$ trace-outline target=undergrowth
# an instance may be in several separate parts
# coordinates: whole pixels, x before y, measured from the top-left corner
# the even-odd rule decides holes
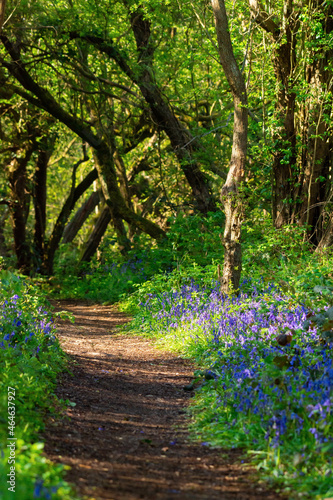
[[[244,282],[240,297],[222,298],[217,285],[204,286],[191,282],[178,289],[153,292],[140,297],[140,308],[131,327],[135,331],[157,338],[161,345],[196,360],[201,369],[194,374],[201,386],[189,410],[193,419],[191,430],[196,439],[213,446],[245,448],[267,481],[273,482],[295,499],[299,493],[309,497],[327,498],[333,494],[332,476],[333,438],[332,407],[333,377],[332,354],[333,330],[333,307],[328,308],[322,304],[322,296],[318,300],[322,305],[320,312],[295,303],[294,298],[272,284]]]
[[[45,302],[40,292],[20,278],[6,271],[1,271],[0,276],[1,283],[0,298],[1,317],[0,322],[0,368],[1,372],[0,391],[0,441],[1,445],[0,458],[0,497],[4,500],[11,500],[15,498],[22,500],[42,499],[63,500],[72,500],[77,498],[70,487],[63,478],[66,467],[51,462],[43,456],[43,443],[40,438],[47,417],[59,414],[60,409],[64,407],[65,403],[57,400],[53,392],[58,374],[67,368],[67,361],[56,337],[52,318],[45,308]]]
[[[193,261],[187,265],[181,265],[169,273],[157,274],[140,286],[122,305],[122,309],[134,313],[134,319],[130,327],[132,331],[155,338],[160,345],[195,360],[200,368],[194,374],[195,386],[199,386],[190,409],[192,437],[208,445],[244,449],[264,479],[292,498],[328,498],[333,496],[332,470],[333,450],[333,373],[332,358],[333,336],[333,260],[331,254],[315,254],[305,242],[303,231],[298,228],[289,227],[282,231],[272,229],[268,218],[263,218],[254,225],[245,227],[243,262],[243,281],[239,297],[221,297],[217,280],[216,262],[202,266]]]
[[[207,445],[244,448],[265,479],[290,497],[326,498],[333,496],[332,479],[333,436],[332,419],[333,372],[332,361],[333,321],[333,252],[317,253],[309,245],[303,228],[288,226],[279,230],[273,228],[269,216],[254,210],[243,230],[243,281],[239,297],[221,297],[217,280],[217,265],[223,262],[221,239],[222,216],[214,214],[205,219],[199,216],[171,220],[167,240],[149,248],[144,237],[125,261],[104,249],[101,258],[82,268],[64,273],[61,267],[53,285],[57,295],[111,303],[122,299],[121,308],[134,315],[131,331],[153,337],[163,346],[196,360],[200,368],[194,375],[198,389],[190,409],[192,435]]]

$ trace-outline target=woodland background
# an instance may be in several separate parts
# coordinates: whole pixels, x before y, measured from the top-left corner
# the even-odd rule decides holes
[[[81,2],[7,2],[1,34],[1,161],[1,254],[12,261],[15,249],[17,266],[22,273],[53,275],[56,256],[74,255],[78,262],[88,262],[102,241],[108,252],[124,255],[141,245],[148,246],[163,239],[173,220],[180,216],[190,218],[196,215],[220,214],[221,190],[233,165],[232,151],[234,126],[242,126],[248,120],[247,161],[245,146],[238,173],[233,177],[237,182],[237,198],[241,205],[238,219],[248,219],[254,211],[271,217],[272,225],[277,228],[292,224],[305,229],[304,236],[316,250],[329,247],[333,241],[332,200],[332,2],[260,2],[252,1],[227,4],[233,52],[245,86],[243,93],[247,98],[238,109],[247,108],[238,125],[233,119],[235,89],[228,79],[228,61],[222,69],[220,55],[226,52],[226,43],[217,39],[212,6],[209,2]],[[223,213],[220,217],[221,233],[224,227]]]

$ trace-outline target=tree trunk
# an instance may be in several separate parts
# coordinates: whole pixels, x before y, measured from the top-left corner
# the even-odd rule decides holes
[[[72,242],[83,225],[95,208],[99,203],[101,199],[101,193],[98,191],[94,191],[89,197],[81,206],[76,212],[72,219],[66,226],[63,233],[62,239],[62,243],[66,244]]]
[[[4,23],[6,3],[6,0],[0,0],[0,30],[1,32]]]
[[[40,150],[38,156],[35,173],[34,184],[34,196],[35,218],[34,245],[34,252],[36,255],[38,262],[38,267],[41,267],[44,257],[45,232],[46,228],[46,217],[47,183],[47,171],[48,163],[53,151],[55,142],[55,138],[53,138],[49,141],[45,138],[43,139],[48,142],[47,147]]]
[[[106,206],[101,213],[97,220],[92,232],[91,233],[86,244],[85,244],[83,253],[80,259],[80,262],[89,262],[95,253],[107,228],[108,225],[111,220],[111,212],[108,206]]]
[[[221,197],[224,207],[226,219],[223,242],[225,250],[221,292],[226,294],[232,291],[238,292],[242,266],[241,249],[241,228],[243,220],[243,204],[239,189],[240,184],[244,178],[247,147],[248,114],[247,103],[247,94],[244,80],[234,55],[228,26],[228,22],[224,0],[211,0],[214,13],[220,61],[232,92],[234,103],[234,120],[232,153],[227,178],[222,190]]]
[[[283,21],[281,25],[276,24],[272,17],[263,10],[260,0],[249,0],[250,8],[255,21],[265,30],[269,33],[274,44],[273,61],[277,90],[277,99],[275,109],[275,119],[276,125],[273,133],[274,145],[272,179],[272,216],[274,225],[278,228],[291,222],[294,197],[294,187],[297,176],[296,167],[296,142],[295,119],[295,105],[296,95],[293,89],[293,81],[296,58],[296,27],[297,23],[293,9],[293,0],[285,0],[283,8]]]
[[[150,107],[154,121],[167,135],[170,139],[171,145],[187,180],[192,190],[192,194],[199,211],[206,215],[209,210],[213,212],[217,210],[207,180],[195,158],[195,149],[200,149],[200,147],[193,138],[189,131],[182,126],[167,101],[163,98],[162,94],[153,77],[153,54],[154,50],[151,41],[152,36],[150,28],[150,21],[139,11],[131,12],[131,25],[136,40],[137,48],[139,55],[140,73],[136,78],[136,82],[140,89],[143,96]]]
[[[126,202],[122,196],[119,189],[116,172],[114,167],[113,158],[114,153],[105,143],[96,148],[94,154],[96,161],[96,165],[103,194],[106,202],[109,207],[114,218],[124,220],[129,224],[135,226],[155,239],[159,239],[166,235],[164,232],[159,226],[137,214],[127,206]]]
[[[274,45],[273,62],[278,90],[276,106],[276,117],[278,125],[274,133],[272,209],[274,226],[279,227],[292,222],[308,226],[308,233],[313,244],[318,244],[322,235],[324,218],[322,213],[330,188],[330,154],[333,142],[328,119],[332,111],[330,88],[332,80],[332,62],[333,52],[328,42],[323,51],[322,41],[333,31],[333,6],[324,0],[318,0],[302,3],[291,0],[284,0],[283,11],[283,20],[278,25],[274,20],[274,16],[268,14],[263,10],[260,0],[248,0],[255,20],[269,34]],[[308,88],[306,98],[299,104],[303,113],[296,114],[296,94],[294,89],[301,84],[301,92]],[[308,25],[302,27],[303,7],[305,11],[305,17],[312,16],[307,22],[317,26],[321,25],[323,36],[318,36],[319,31],[310,29]],[[295,72],[295,67],[300,68],[306,59],[312,62],[305,67],[304,81],[300,79],[300,71]],[[299,41],[299,60],[296,62],[296,45]],[[306,55],[301,52],[304,42],[308,46]],[[297,142],[297,136],[302,139]]]
[[[152,222],[140,216],[127,207],[126,203],[120,192],[113,160],[113,152],[103,137],[96,135],[86,123],[68,112],[63,108],[59,104],[53,97],[50,92],[39,85],[31,76],[26,69],[20,58],[19,52],[7,37],[8,36],[0,35],[0,39],[12,60],[11,62],[4,62],[2,63],[8,70],[21,84],[30,93],[22,91],[18,88],[14,91],[34,105],[49,112],[52,116],[63,123],[93,148],[97,159],[98,168],[97,169],[103,193],[107,203],[113,211],[115,217],[121,218],[132,224],[155,239],[159,239],[165,236],[165,232],[158,226]]]
[[[329,116],[332,110],[323,110],[323,103],[319,101],[309,111],[309,120],[307,130],[307,146],[305,154],[305,161],[303,179],[301,193],[302,203],[299,208],[298,213],[299,215],[298,220],[299,224],[308,226],[308,232],[311,242],[317,246],[323,235],[323,224],[322,215],[329,190],[331,182],[329,177],[331,168],[330,161],[330,149],[333,143],[332,139],[328,137],[329,129],[328,124],[323,115]]]
[[[112,223],[116,233],[118,246],[120,252],[123,256],[127,256],[129,251],[131,250],[131,243],[128,237],[125,226],[123,220],[120,216],[115,216],[110,209],[111,213],[111,215]]]
[[[153,72],[152,65],[153,51],[151,40],[150,23],[141,12],[130,13],[132,28],[136,41],[139,58],[139,71],[135,71],[128,65],[121,52],[116,49],[112,42],[96,36],[86,34],[83,38],[113,59],[130,79],[139,87],[144,98],[149,106],[153,120],[159,129],[164,131],[169,138],[174,152],[191,188],[194,200],[199,210],[204,214],[208,212],[217,210],[215,202],[210,191],[208,182],[195,157],[196,150],[201,150],[198,140],[194,140],[190,132],[183,127],[175,115],[171,107],[163,96],[152,76]],[[74,38],[81,37],[79,33],[73,31],[70,35]]]
[[[316,249],[317,252],[321,252],[320,251],[333,245],[333,214],[331,211],[327,225],[327,226],[324,231],[321,239]]]
[[[29,208],[29,199],[30,197],[27,193],[27,165],[33,152],[33,146],[28,149],[21,149],[16,152],[16,156],[9,165],[9,183],[11,191],[11,212],[13,229],[14,245],[17,258],[17,265],[19,270],[24,274],[29,274],[31,269],[31,254],[29,245],[26,240],[26,224]]]
[[[317,245],[325,234],[325,211],[328,206],[326,202],[331,191],[332,182],[330,177],[332,173],[333,141],[331,124],[327,118],[332,115],[332,99],[329,94],[333,76],[332,67],[333,52],[332,48],[318,54],[316,50],[316,39],[314,34],[311,41],[314,46],[311,62],[306,69],[306,80],[309,90],[305,114],[306,118],[304,140],[307,148],[304,148],[303,167],[304,172],[300,182],[301,186],[300,195],[302,202],[298,212],[299,222],[302,225],[306,224],[309,228],[308,232],[312,243]],[[330,37],[333,31],[333,6],[326,6],[325,16],[319,17],[323,32]],[[314,7],[323,13],[323,0],[319,0]]]
[[[44,272],[48,275],[53,275],[53,270],[54,258],[56,250],[57,250],[70,214],[79,198],[91,185],[98,175],[96,169],[93,169],[77,187],[73,189],[73,183],[72,185],[72,189],[61,210],[54,227],[46,248],[43,266],[44,266]]]
[[[272,31],[276,46],[273,56],[273,64],[276,78],[277,94],[277,100],[275,108],[275,120],[277,124],[273,132],[274,147],[273,156],[272,209],[273,223],[278,228],[291,222],[293,208],[295,184],[297,179],[296,162],[296,141],[295,118],[295,107],[296,95],[293,90],[294,78],[294,70],[296,62],[296,38],[295,34],[297,30],[293,7],[293,0],[286,0],[284,4],[282,30],[276,29]],[[285,41],[281,44],[281,39]]]
[[[4,231],[5,222],[7,218],[8,218],[10,214],[9,212],[8,205],[7,205],[4,210],[4,211],[0,217],[0,256],[3,257],[8,257],[9,255],[9,251],[6,243]]]

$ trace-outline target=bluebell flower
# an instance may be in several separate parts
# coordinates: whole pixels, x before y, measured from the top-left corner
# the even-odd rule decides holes
[[[40,498],[43,488],[43,479],[37,479],[35,483],[35,485],[33,494],[33,498]]]
[[[310,432],[314,435],[315,439],[318,440],[319,438],[319,434],[317,429],[315,428],[310,428],[309,431]]]

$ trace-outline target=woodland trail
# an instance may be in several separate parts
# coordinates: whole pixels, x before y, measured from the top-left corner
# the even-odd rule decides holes
[[[49,422],[44,433],[46,456],[56,462],[71,466],[66,479],[75,485],[79,493],[93,499],[122,500],[212,500],[219,499],[230,500],[277,500],[283,498],[253,480],[253,471],[243,469],[240,462],[240,452],[209,449],[205,446],[189,442],[185,426],[184,408],[188,405],[191,395],[182,388],[191,381],[194,367],[191,363],[165,351],[157,350],[149,340],[118,333],[117,326],[126,323],[126,317],[109,306],[91,305],[73,301],[68,301],[54,304],[58,310],[69,310],[75,315],[76,323],[58,321],[58,335],[63,348],[73,360],[72,373],[63,375],[56,392],[59,397],[76,403],[76,407],[69,407],[66,413],[69,418]]]

